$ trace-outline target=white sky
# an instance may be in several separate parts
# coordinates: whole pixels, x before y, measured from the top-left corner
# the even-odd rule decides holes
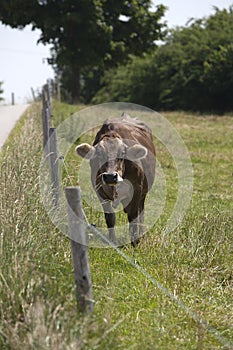
[[[53,78],[54,74],[52,68],[45,62],[43,63],[44,59],[50,56],[49,50],[49,46],[37,45],[40,33],[39,31],[31,31],[29,27],[21,31],[4,26],[0,23],[0,81],[4,81],[3,88],[4,92],[3,96],[5,99],[4,103],[9,103],[11,100],[11,93],[14,91],[16,103],[24,103],[31,98],[31,87],[35,90],[41,87],[45,83],[47,78]],[[233,0],[153,0],[154,5],[162,3],[169,8],[166,13],[165,19],[169,27],[185,25],[189,18],[199,18],[210,15],[213,11],[213,6],[217,6],[221,9],[226,8],[233,4]]]
[[[45,83],[47,78],[53,77],[53,70],[47,63],[43,63],[43,59],[49,56],[49,47],[41,44],[37,45],[37,41],[40,35],[40,31],[31,31],[29,26],[22,31],[1,25],[0,23],[0,81],[4,81],[2,87],[4,91],[3,97],[5,98],[4,103],[9,103],[11,100],[11,93],[14,92],[15,96],[15,100],[17,104],[25,103],[27,100],[32,98],[31,91],[31,87],[34,89],[40,88]]]
[[[169,27],[176,26],[184,26],[190,18],[196,18],[196,19],[208,16],[214,13],[213,7],[216,6],[221,9],[226,8],[228,9],[233,4],[233,0],[152,0],[154,4],[159,4],[161,3],[169,8],[165,15],[165,19],[167,22]]]

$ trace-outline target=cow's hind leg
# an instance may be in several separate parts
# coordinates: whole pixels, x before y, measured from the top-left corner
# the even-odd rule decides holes
[[[139,208],[135,208],[131,207],[130,209],[128,208],[127,212],[129,224],[129,228],[131,243],[134,246],[136,246],[139,242],[141,234],[141,230],[140,215],[138,209]]]
[[[135,246],[139,243],[140,239],[140,237],[138,221],[139,220],[135,219],[130,222],[129,223],[129,228],[131,240],[131,244],[134,246]]]
[[[144,206],[145,196],[141,197],[141,202],[138,203],[133,199],[130,205],[126,208],[125,207],[125,211],[128,215],[129,227],[131,242],[132,245],[135,246],[139,243],[141,237],[143,236],[144,232],[143,221],[144,223]]]

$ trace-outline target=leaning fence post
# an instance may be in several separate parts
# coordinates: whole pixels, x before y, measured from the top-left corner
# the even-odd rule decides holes
[[[78,303],[78,307],[81,312],[91,313],[93,311],[94,305],[92,294],[92,287],[91,280],[89,263],[88,258],[88,252],[87,239],[83,220],[83,216],[81,200],[81,191],[79,187],[67,187],[65,190],[67,200],[68,208],[69,232],[69,236],[71,244],[71,249],[74,272],[76,287],[76,295]]]
[[[57,140],[57,132],[56,128],[50,128],[49,131],[49,148],[50,168],[51,176],[52,194],[52,198],[53,204],[55,208],[59,206],[60,194],[60,184],[59,163],[59,158]]]

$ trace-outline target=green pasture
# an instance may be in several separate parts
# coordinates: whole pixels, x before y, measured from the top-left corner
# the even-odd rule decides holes
[[[233,345],[233,238],[233,165],[232,161],[233,139],[233,116],[190,115],[182,112],[163,113],[183,139],[191,157],[194,181],[191,203],[180,225],[168,234],[164,229],[176,200],[178,184],[176,166],[167,149],[159,140],[155,139],[157,154],[166,184],[166,197],[163,211],[136,248],[127,245],[119,249],[90,247],[89,254],[95,304],[94,312],[89,318],[79,314],[77,310],[69,240],[52,222],[41,201],[40,188],[40,165],[43,153],[42,147],[41,104],[34,104],[17,125],[0,153],[0,349],[20,349],[85,350],[100,349],[189,350],[194,349],[201,350],[232,349]],[[80,159],[75,154],[73,144],[65,158],[66,169],[62,164],[63,186],[77,185],[79,180]],[[56,127],[72,113],[78,112],[78,108],[54,102],[52,125]],[[89,220],[95,223],[103,221],[102,214],[92,210],[84,203]],[[90,133],[77,141],[91,141],[94,134]],[[119,211],[118,220],[126,220]],[[149,197],[146,205],[151,206]]]

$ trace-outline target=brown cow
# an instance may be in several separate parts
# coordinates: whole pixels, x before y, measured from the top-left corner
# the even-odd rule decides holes
[[[114,209],[121,202],[128,217],[132,245],[138,243],[140,237],[143,233],[143,220],[144,204],[146,196],[153,183],[155,174],[155,150],[152,135],[150,128],[140,121],[130,117],[123,112],[121,119],[106,120],[96,135],[93,146],[86,143],[81,144],[76,147],[76,151],[79,156],[90,160],[92,184],[103,207],[110,240],[117,244],[114,228],[116,219]]]

